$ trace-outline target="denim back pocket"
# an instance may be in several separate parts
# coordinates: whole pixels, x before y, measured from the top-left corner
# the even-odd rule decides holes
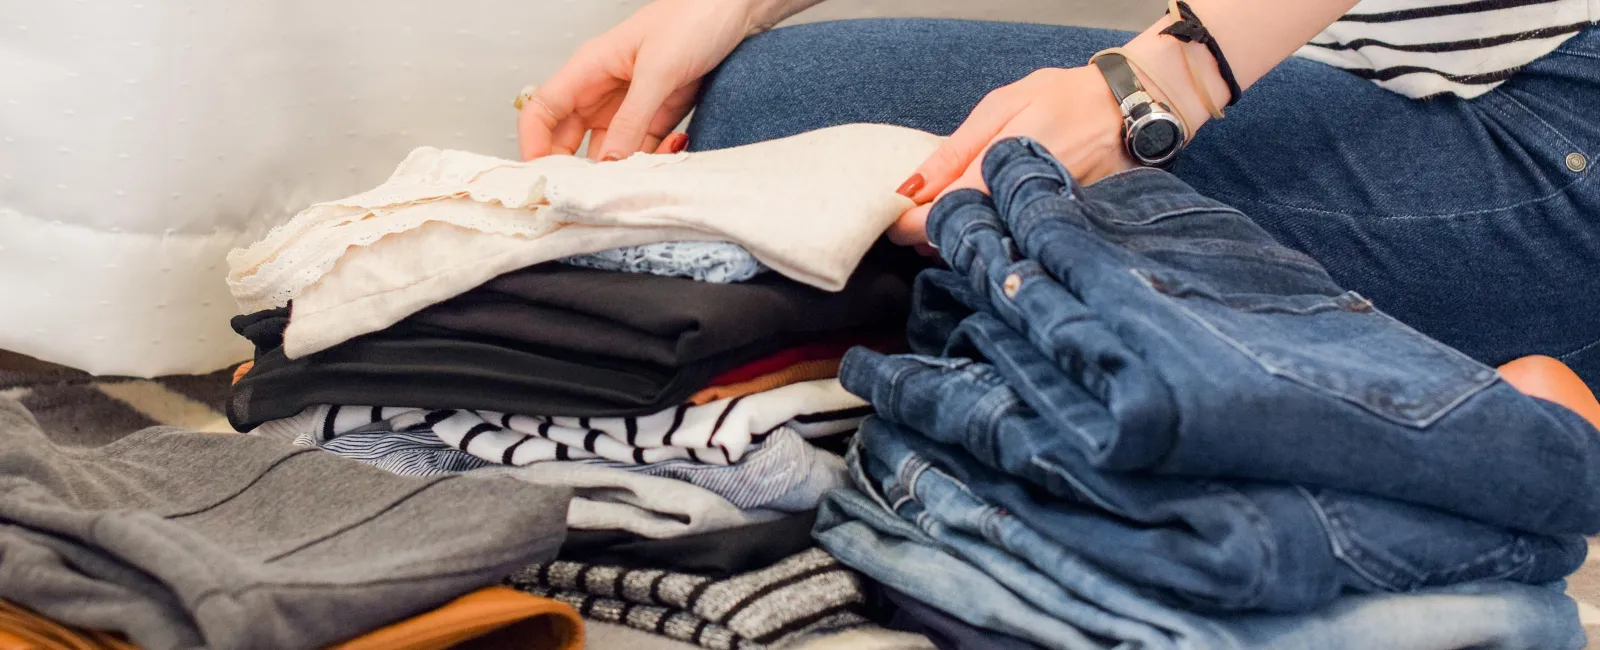
[[[1320,518],[1335,558],[1371,588],[1391,592],[1404,592],[1426,587],[1489,580],[1507,580],[1537,584],[1556,580],[1581,566],[1587,547],[1581,536],[1547,537],[1523,533],[1459,517],[1445,512],[1386,499],[1332,490],[1297,487]]]
[[[1271,375],[1290,380],[1319,392],[1346,401],[1394,423],[1424,429],[1498,378],[1498,372],[1439,342],[1425,336],[1376,309],[1369,301],[1352,291],[1336,295],[1300,294],[1221,293],[1176,274],[1134,269],[1134,274],[1195,322],[1246,356]]]

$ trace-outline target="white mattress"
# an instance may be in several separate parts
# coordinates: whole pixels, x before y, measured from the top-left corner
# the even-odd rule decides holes
[[[250,348],[227,327],[236,310],[223,283],[226,251],[254,240],[311,202],[345,196],[377,185],[409,149],[422,144],[515,156],[512,98],[521,86],[550,74],[576,46],[643,3],[542,0],[439,2],[428,0],[257,0],[230,2],[152,0],[0,0],[0,347],[97,373],[141,376],[210,371],[248,357]],[[953,16],[1069,23],[1107,23],[1107,14],[1126,14],[1128,5],[1037,0],[837,0],[801,16],[806,20],[871,15]],[[1119,16],[1123,26],[1138,26],[1151,16]]]

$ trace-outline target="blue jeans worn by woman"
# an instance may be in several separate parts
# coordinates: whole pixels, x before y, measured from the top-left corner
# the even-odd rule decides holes
[[[1592,388],[1600,389],[1600,133],[1600,30],[1589,28],[1482,97],[1412,100],[1330,66],[1291,57],[1258,82],[1226,116],[1203,129],[1172,170],[1201,193],[1239,208],[1284,244],[1313,256],[1342,286],[1359,292],[1402,321],[1492,366],[1532,353],[1553,356],[1573,367]],[[1011,23],[894,19],[821,23],[780,29],[749,39],[708,79],[688,133],[696,149],[724,148],[849,122],[892,123],[948,135],[986,93],[1042,67],[1082,66],[1093,52],[1124,43],[1131,34],[1106,30]]]

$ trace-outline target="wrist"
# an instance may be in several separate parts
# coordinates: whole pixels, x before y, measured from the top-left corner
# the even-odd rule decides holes
[[[1205,100],[1209,97],[1211,106],[1223,107],[1229,99],[1229,92],[1210,54],[1201,46],[1183,43],[1173,38],[1161,36],[1159,32],[1175,21],[1169,14],[1122,46],[1138,56],[1144,65],[1135,70],[1145,88],[1155,97],[1181,116],[1190,128],[1191,136],[1212,117]],[[1198,46],[1198,54],[1187,49]]]
[[[784,20],[820,2],[822,0],[744,0],[747,31],[747,35],[753,35],[770,30]]]

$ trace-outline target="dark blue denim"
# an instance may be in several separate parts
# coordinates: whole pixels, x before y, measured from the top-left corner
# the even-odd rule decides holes
[[[1099,470],[1073,449],[1056,447],[1039,454],[1040,442],[1059,437],[1053,425],[1029,407],[989,364],[965,359],[904,355],[858,367],[851,385],[869,384],[881,415],[864,424],[857,437],[866,464],[897,473],[897,480],[914,492],[922,472],[935,472],[964,486],[964,490],[1044,537],[1123,580],[1161,594],[1173,605],[1198,610],[1310,611],[1349,593],[1413,591],[1425,587],[1495,579],[1540,584],[1560,579],[1581,566],[1588,546],[1580,535],[1550,537],[1514,532],[1431,509],[1348,492],[1275,483],[1182,478]],[[922,408],[937,400],[939,409]]]
[[[1291,56],[1250,88],[1224,118],[1208,123],[1179,157],[1172,172],[1203,194],[1240,208],[1282,243],[1321,262],[1340,285],[1360,292],[1398,319],[1490,366],[1532,353],[1558,357],[1600,390],[1600,237],[1600,27],[1590,27],[1480,97],[1410,100],[1341,69]],[[705,82],[689,130],[692,149],[731,147],[850,122],[882,122],[948,135],[986,94],[1042,68],[1084,66],[1094,52],[1127,42],[1127,32],[1057,25],[901,18],[823,22],[781,28],[747,39]],[[1564,162],[1575,154],[1587,163],[1575,170]]]
[[[1280,481],[1360,492],[1446,510],[1487,522],[1543,534],[1600,532],[1600,433],[1573,411],[1524,395],[1498,378],[1497,372],[1394,320],[1356,293],[1342,290],[1307,256],[1283,247],[1238,211],[1197,193],[1172,175],[1153,169],[1132,170],[1081,188],[1043,148],[1022,138],[995,144],[984,158],[984,173],[994,199],[972,189],[950,194],[933,208],[927,228],[952,270],[926,272],[918,281],[911,327],[914,351],[986,358],[1018,395],[1052,426],[1027,444],[1032,455],[1079,453],[1099,468],[1188,476]],[[898,387],[878,356],[857,350],[845,359],[844,384],[885,411],[921,408],[964,421],[986,418]],[[978,448],[1002,441],[969,441]]]

